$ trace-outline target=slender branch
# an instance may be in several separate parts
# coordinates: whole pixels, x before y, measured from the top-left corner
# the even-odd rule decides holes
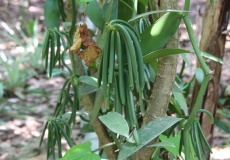
[[[211,74],[209,73],[211,72],[209,68],[205,62],[202,56],[201,57],[201,52],[196,41],[196,40],[193,29],[191,23],[190,19],[189,19],[188,15],[186,16],[184,16],[183,19],[185,23],[189,37],[195,52],[198,59],[202,68],[207,76],[207,74]]]
[[[190,117],[186,123],[184,127],[186,128],[184,129],[188,129],[192,124],[195,119],[198,112],[200,108],[201,104],[203,100],[203,97],[206,91],[211,75],[209,74],[207,75],[206,75],[202,84],[199,92],[197,98],[195,105],[193,108],[192,112],[190,116]]]

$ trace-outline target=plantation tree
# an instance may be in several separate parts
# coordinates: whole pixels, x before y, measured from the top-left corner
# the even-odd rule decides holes
[[[206,110],[199,110],[211,75],[211,72],[204,60],[203,56],[210,59],[216,58],[209,54],[202,54],[196,42],[189,16],[190,1],[186,0],[182,11],[177,9],[177,0],[150,1],[146,0],[129,0],[125,1],[109,0],[100,1],[92,0],[63,0],[45,0],[45,22],[47,29],[45,36],[42,57],[45,61],[48,76],[51,77],[59,71],[66,79],[60,91],[53,117],[49,119],[45,125],[40,142],[40,147],[44,139],[45,131],[48,130],[47,145],[47,158],[56,158],[56,145],[58,157],[62,159],[88,159],[97,160],[101,158],[116,159],[164,159],[168,157],[175,159],[182,156],[187,160],[196,158],[201,159],[207,156],[206,152],[211,150],[196,115],[200,112],[204,112],[213,120],[212,115]],[[184,62],[188,62],[185,54],[192,52],[178,48],[178,38],[177,31],[182,20],[184,21],[195,53],[200,64],[200,75],[195,75],[201,86],[190,113],[186,102],[189,92],[189,84],[181,81],[183,70],[177,76],[176,71],[178,54],[183,54]],[[76,122],[76,115],[88,124],[84,125],[85,130],[91,126],[98,137],[100,146],[97,150],[91,152],[91,142],[84,143],[75,145],[71,137],[71,131]],[[71,149],[62,156],[61,138],[65,138]],[[97,30],[89,30],[85,22],[86,15],[92,22]],[[84,9],[83,17],[76,14],[79,6]],[[72,64],[66,64],[68,59]],[[95,151],[100,151],[98,156]]]

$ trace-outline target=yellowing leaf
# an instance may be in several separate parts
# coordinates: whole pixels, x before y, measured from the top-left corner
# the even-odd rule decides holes
[[[82,44],[82,40],[80,36],[79,29],[79,27],[78,27],[75,33],[74,38],[73,46],[71,46],[70,51],[71,52],[75,52],[76,54],[79,50],[80,52],[80,49]]]

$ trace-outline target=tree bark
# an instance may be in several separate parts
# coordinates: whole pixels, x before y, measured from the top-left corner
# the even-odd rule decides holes
[[[98,145],[102,146],[109,143],[113,142],[112,138],[110,137],[107,129],[97,117],[92,123],[92,125],[96,134],[97,134],[100,144]],[[94,95],[90,94],[90,95],[83,96],[81,97],[84,107],[88,112],[92,112],[94,103]],[[103,149],[107,156],[109,160],[116,160],[117,158],[117,152],[114,151],[117,149],[115,145],[113,145],[111,146],[106,147]]]
[[[209,53],[221,59],[223,59],[225,44],[226,38],[226,34],[221,33],[227,29],[228,22],[229,16],[228,18],[228,14],[230,7],[230,1],[228,0],[217,0],[219,1],[215,1],[214,5],[212,6],[208,0],[206,3],[206,8],[205,13],[203,19],[203,24],[202,37],[200,45],[200,49],[205,52]],[[209,111],[215,116],[216,108],[218,102],[219,94],[219,89],[218,91],[219,85],[220,77],[222,66],[223,65],[219,63],[214,61],[208,61],[208,65],[213,72],[214,72],[212,78],[209,83],[206,94],[205,94],[203,102],[203,108]],[[213,134],[213,125],[206,114],[201,114],[201,122],[202,128],[206,137],[210,143],[212,142]]]
[[[164,57],[159,59],[158,64],[158,70],[156,75],[156,79],[151,93],[149,103],[148,101],[148,106],[145,117],[144,117],[142,126],[155,119],[159,117],[162,117],[166,115],[166,113],[170,99],[173,86],[176,74],[177,60],[177,56],[173,55],[174,56],[170,56]],[[134,159],[137,160],[150,160],[153,152],[155,148],[149,147],[144,147],[136,153],[134,155]],[[160,3],[159,9],[161,10],[172,9],[177,9],[178,7],[178,0],[161,0]],[[177,48],[178,46],[178,37],[177,33],[176,33],[166,46],[165,48]],[[153,143],[154,141],[150,142]]]

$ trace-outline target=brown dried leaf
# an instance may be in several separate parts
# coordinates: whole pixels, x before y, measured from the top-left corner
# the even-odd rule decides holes
[[[86,65],[89,66],[91,66],[93,61],[95,61],[98,57],[101,51],[102,50],[98,47],[96,46],[88,46],[84,51],[78,52],[78,54],[79,58],[84,60]]]
[[[93,39],[88,29],[86,24],[81,25],[79,26],[79,30],[80,36],[82,40],[82,44],[86,47],[91,46],[96,46],[96,44]]]
[[[79,26],[76,31],[74,36],[74,40],[73,44],[70,49],[70,52],[75,52],[75,53],[79,52],[82,44],[82,41],[79,30],[80,30],[80,26]]]

